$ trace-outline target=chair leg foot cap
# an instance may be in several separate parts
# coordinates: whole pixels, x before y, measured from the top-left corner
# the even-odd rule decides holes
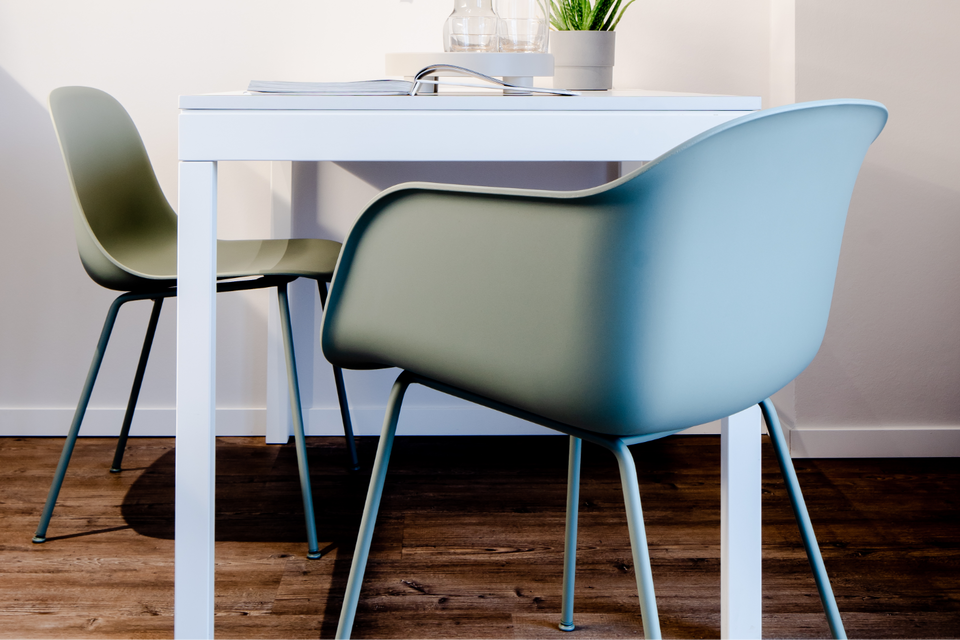
[[[35,544],[40,544],[46,542],[46,537],[44,536],[34,536],[31,541]]]
[[[114,474],[119,473],[123,470],[120,468],[111,468],[109,471]]]
[[[575,626],[575,625],[571,623],[572,624],[559,623],[558,628],[562,631],[567,632],[574,631],[576,627]]]
[[[322,557],[322,553],[320,551],[317,551],[313,552],[308,552],[307,557],[309,559],[319,559]]]

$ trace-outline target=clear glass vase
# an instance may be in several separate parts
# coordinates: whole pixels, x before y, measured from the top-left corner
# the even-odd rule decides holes
[[[545,0],[497,0],[496,9],[499,19],[498,28],[499,50],[505,52],[528,52],[537,53],[546,52],[548,27]]]
[[[454,10],[444,24],[444,49],[448,52],[495,52],[499,50],[498,35],[498,17],[493,7],[493,0],[454,0]]]

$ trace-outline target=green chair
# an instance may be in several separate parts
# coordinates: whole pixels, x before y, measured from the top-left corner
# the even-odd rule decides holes
[[[164,298],[177,296],[177,217],[161,191],[137,129],[124,108],[107,93],[87,87],[61,87],[50,93],[49,105],[75,199],[74,228],[81,261],[89,276],[102,287],[123,292],[110,306],[33,542],[45,542],[47,529],[117,314],[122,305],[133,300],[153,300],[153,306],[111,470],[119,473],[127,439]],[[340,252],[340,243],[319,239],[217,241],[217,292],[277,287],[300,478],[308,535],[309,557],[320,558],[313,510],[286,284],[300,277],[316,280],[322,306],[326,301],[326,289]],[[358,464],[341,369],[333,368],[351,466],[355,470]]]
[[[787,106],[745,116],[701,134],[630,174],[601,187],[571,193],[413,183],[386,190],[361,215],[345,243],[330,292],[321,335],[324,355],[337,366],[356,369],[399,367],[402,371],[391,392],[337,633],[340,639],[350,635],[404,392],[414,382],[571,435],[570,470],[561,629],[571,630],[580,438],[609,449],[619,462],[645,636],[656,639],[660,634],[635,466],[628,445],[652,440],[762,404],[785,475],[832,630],[838,638],[844,633],[770,396],[803,371],[818,351],[827,323],[848,203],[865,153],[886,122],[885,107],[868,101],[828,101]]]

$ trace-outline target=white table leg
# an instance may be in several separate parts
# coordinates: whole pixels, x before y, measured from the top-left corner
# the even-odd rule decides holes
[[[762,613],[761,555],[761,415],[759,407],[755,405],[750,408],[721,421],[721,637],[743,639],[760,638]]]
[[[180,162],[179,169],[177,355],[177,408],[175,497],[175,638],[212,638],[214,627],[214,550],[216,311],[215,288],[216,264],[216,201],[217,165],[213,162]]]

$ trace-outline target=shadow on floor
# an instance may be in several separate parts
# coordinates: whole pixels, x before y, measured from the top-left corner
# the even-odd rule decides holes
[[[217,444],[216,513],[215,531],[217,541],[257,542],[306,542],[305,522],[294,445],[272,446],[236,439],[220,439]],[[369,477],[369,462],[357,473],[347,472],[345,447],[324,444],[308,447],[308,454],[319,539],[323,541],[355,539]],[[124,520],[140,535],[162,539],[174,539],[174,489],[175,450],[165,453],[141,473],[125,495],[121,508]],[[362,446],[364,458],[372,458],[371,446]]]

